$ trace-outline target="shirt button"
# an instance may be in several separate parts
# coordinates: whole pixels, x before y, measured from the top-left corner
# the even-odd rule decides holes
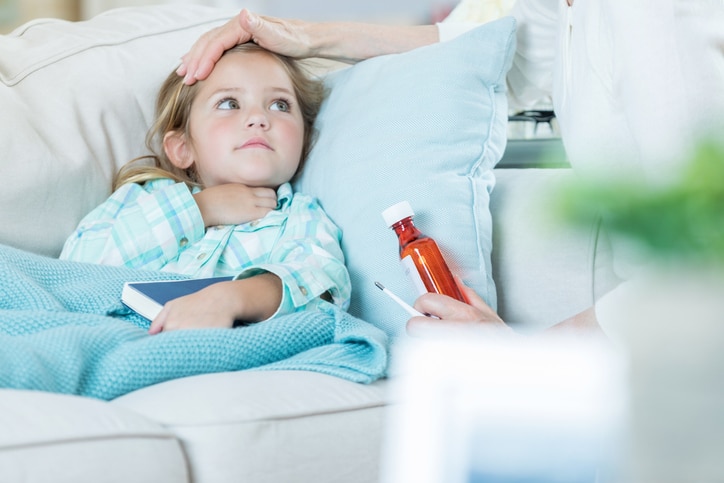
[[[307,296],[307,290],[304,286],[300,286],[298,287],[300,291],[300,292],[303,296]]]
[[[261,221],[257,220],[255,220],[250,223],[251,228],[252,227],[256,227],[259,223]]]
[[[179,241],[179,245],[180,247],[184,247],[188,244],[188,240],[186,237],[182,237]]]
[[[205,253],[201,253],[195,258],[200,261],[206,258],[207,254]]]

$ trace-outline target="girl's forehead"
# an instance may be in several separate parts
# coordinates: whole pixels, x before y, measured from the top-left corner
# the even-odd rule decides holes
[[[245,92],[261,94],[263,92],[284,92],[286,96],[296,97],[296,91],[290,74],[283,62],[272,54],[261,51],[229,51],[218,61],[208,78],[199,82],[199,89],[194,97],[194,101],[205,102],[224,92]]]
[[[289,78],[289,74],[281,60],[270,53],[259,51],[229,51],[223,55],[214,68],[211,74],[220,71],[239,71],[244,72],[248,75],[253,75],[268,76],[274,72],[284,78]]]

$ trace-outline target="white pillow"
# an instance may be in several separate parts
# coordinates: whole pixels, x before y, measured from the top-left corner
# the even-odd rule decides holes
[[[111,177],[121,164],[145,152],[144,137],[152,118],[156,94],[162,81],[179,61],[180,57],[203,32],[231,17],[235,12],[198,6],[169,6],[114,9],[88,21],[75,23],[45,19],[31,22],[0,39],[0,104],[2,111],[0,118],[0,171],[3,175],[3,188],[0,192],[0,242],[47,255],[57,255],[66,239],[83,216],[109,195]]]
[[[490,261],[492,243],[489,198],[494,185],[493,168],[500,159],[506,144],[507,112],[505,81],[515,47],[515,20],[507,17],[476,28],[450,41],[432,45],[402,54],[374,58],[329,75],[327,79],[331,92],[318,117],[319,136],[297,185],[297,189],[317,197],[328,214],[343,230],[342,244],[353,283],[351,313],[380,327],[394,338],[403,334],[408,315],[374,286],[377,280],[412,304],[417,295],[400,268],[396,236],[383,222],[380,212],[401,200],[409,200],[416,213],[416,225],[425,233],[435,238],[453,271],[495,308],[496,296]]]

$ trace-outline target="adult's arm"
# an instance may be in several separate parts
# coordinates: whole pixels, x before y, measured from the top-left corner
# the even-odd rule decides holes
[[[314,57],[352,63],[380,55],[404,52],[422,46],[452,38],[478,25],[477,23],[443,22],[433,25],[390,25],[354,22],[310,22],[257,15],[245,9],[225,24],[202,35],[182,58],[182,63],[177,71],[188,85],[207,77],[224,51],[238,44],[252,41],[272,51],[295,58]],[[518,0],[511,12],[518,22],[516,54],[508,77],[509,100],[513,109],[522,109],[542,103],[550,103],[553,65],[557,46],[556,41],[558,21],[557,1],[553,0]]]
[[[458,280],[458,284],[465,295],[469,303],[464,303],[444,295],[430,293],[420,296],[415,302],[414,306],[418,311],[435,317],[412,317],[407,324],[407,332],[411,335],[424,335],[441,331],[475,328],[489,330],[492,334],[503,335],[511,335],[516,334],[487,303],[473,290]],[[584,336],[605,336],[598,323],[594,306],[581,312],[548,328],[545,332],[563,332],[572,333]]]
[[[434,25],[419,25],[405,26],[350,22],[309,22],[300,20],[276,18],[254,14],[245,9],[223,25],[211,30],[200,37],[187,54],[182,57],[182,63],[177,72],[189,84],[207,77],[224,51],[237,44],[252,41],[269,50],[296,58],[316,57],[346,62],[355,62],[380,55],[402,52],[438,41],[438,31]]]

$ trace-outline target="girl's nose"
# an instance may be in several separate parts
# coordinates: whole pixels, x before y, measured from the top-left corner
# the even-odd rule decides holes
[[[256,111],[251,112],[248,117],[246,123],[247,127],[254,127],[267,128],[269,124],[268,119],[266,115],[263,111],[259,110],[254,110]]]

